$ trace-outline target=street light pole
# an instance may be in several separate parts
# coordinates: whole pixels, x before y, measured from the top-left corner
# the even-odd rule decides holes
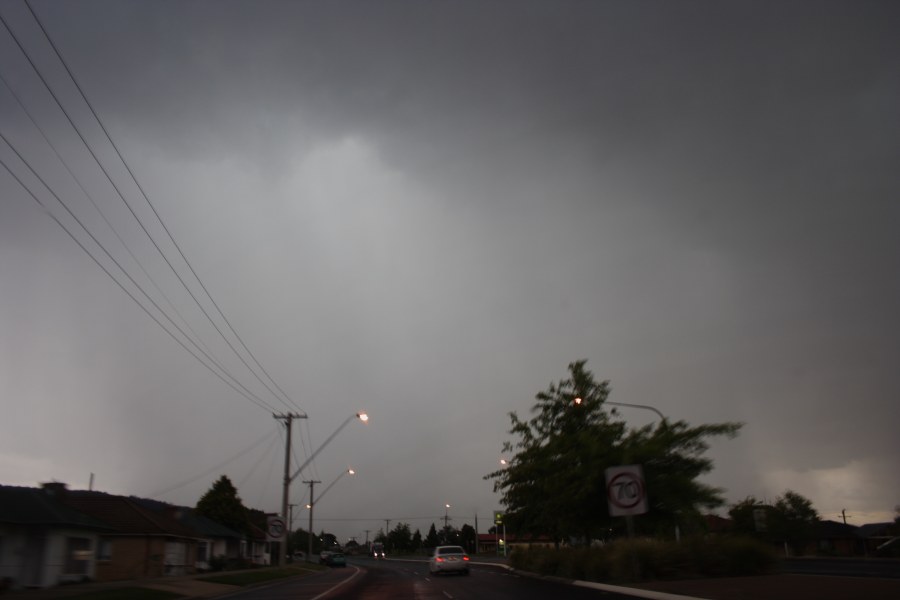
[[[364,423],[368,421],[369,418],[366,412],[360,412],[349,417],[324,441],[318,449],[313,452],[303,464],[298,467],[294,473],[289,477],[292,482],[308,464],[309,465],[325,446],[333,440],[342,429],[354,419],[358,419]]]
[[[309,484],[310,490],[309,517],[308,544],[307,562],[312,562],[313,519],[314,497],[314,483],[320,483],[320,481],[311,480],[302,482]]]
[[[288,490],[289,486],[305,467],[309,465],[325,446],[333,440],[341,430],[355,418],[365,423],[370,419],[366,412],[359,412],[347,418],[307,459],[304,463],[297,468],[293,475],[288,476],[289,466],[289,457],[286,457],[285,464],[285,478],[282,516],[287,519]],[[312,525],[313,484],[319,481],[313,482],[303,482],[310,484],[310,539],[309,546],[311,555],[312,535],[311,529]],[[312,560],[310,555],[307,560]]]
[[[325,494],[345,475],[354,475],[357,473],[351,468],[343,471],[322,491],[316,501],[316,502],[320,501]]]
[[[315,505],[337,482],[340,478],[347,474],[354,475],[356,472],[351,468],[344,471],[333,480],[320,494],[318,498],[314,498],[313,493],[315,483],[322,483],[319,481],[303,481],[310,485],[310,501],[307,506],[309,509],[309,518],[308,559],[311,560],[312,552],[313,511]]]
[[[603,402],[606,404],[620,406],[638,408],[644,409],[652,411],[658,415],[661,421],[667,419],[659,410],[651,406],[647,405],[625,403],[609,401],[608,400]]]
[[[644,409],[651,411],[657,414],[662,422],[666,422],[666,417],[657,409],[651,406],[647,405],[634,404],[608,401],[605,401],[606,404],[610,404],[616,406],[620,406]],[[626,522],[626,526],[629,539],[634,539],[634,517],[630,515],[625,516]],[[680,532],[678,527],[676,524],[676,538],[680,538]],[[580,403],[578,398],[576,398],[576,403]]]

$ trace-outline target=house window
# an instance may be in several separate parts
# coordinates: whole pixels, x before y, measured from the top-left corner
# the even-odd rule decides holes
[[[198,542],[197,547],[197,562],[207,562],[208,558],[208,543],[204,541],[205,542]]]
[[[87,538],[68,537],[67,540],[66,565],[66,574],[71,575],[87,575],[89,563],[92,554],[90,540]]]
[[[99,542],[97,550],[97,560],[103,561],[107,561],[111,560],[111,553],[112,545],[110,541],[101,539]]]

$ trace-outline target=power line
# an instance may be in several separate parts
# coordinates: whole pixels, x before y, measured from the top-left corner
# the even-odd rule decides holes
[[[253,450],[262,443],[273,436],[276,431],[271,431],[264,436],[245,449],[239,452],[211,468],[196,476],[189,478],[161,491],[153,493],[148,497],[155,498],[164,495],[179,488],[194,482],[215,472]]]
[[[61,155],[46,133],[27,106],[2,74],[0,72],[0,80],[16,101],[19,106],[28,117],[32,124],[39,132],[48,146],[78,186],[85,198],[89,200],[97,212],[149,281],[179,318],[184,325],[194,336],[194,341],[201,345],[211,354],[211,350],[181,313],[168,296],[146,269],[100,208],[94,198],[86,189],[79,178],[73,171],[68,163]],[[222,371],[226,370],[219,361],[213,361]]]
[[[234,347],[183,280],[130,205],[120,193],[119,195],[173,272],[235,354],[261,384],[287,407],[301,410],[274,380],[260,363],[231,324],[177,243],[116,144],[66,61],[28,0],[24,0],[26,5],[51,47],[68,74],[79,93],[134,183],[186,265],[238,342],[282,396],[280,397],[262,379]]]
[[[37,196],[10,168],[4,160],[0,159],[0,163],[38,204],[78,245],[81,249],[87,253],[102,270],[165,331],[202,364],[236,391],[255,404],[268,411],[274,410],[271,406],[248,390],[223,369],[225,376],[235,380],[233,385],[205,362],[176,336],[109,271],[96,257],[46,206]],[[105,248],[31,166],[0,131],[0,138],[15,154],[34,176],[82,228],[94,242],[145,297],[190,343],[194,344],[198,351],[213,362],[211,358],[191,340],[172,319],[168,316]]]
[[[245,477],[236,485],[239,490],[250,478],[258,467],[270,454],[276,446],[279,440],[277,438],[273,438],[271,442],[263,454],[251,468]]]
[[[278,388],[287,399],[286,401],[277,395],[259,376],[250,366],[239,352],[234,347],[205,309],[169,260],[133,209],[129,202],[125,198],[122,192],[103,165],[78,127],[69,113],[63,105],[52,88],[20,41],[1,14],[0,15],[0,20],[3,24],[23,55],[29,63],[60,109],[94,160],[114,189],[119,197],[127,207],[144,232],[153,244],[156,249],[186,290],[203,313],[236,355],[244,364],[248,369],[273,396],[286,406],[290,406],[289,402],[292,402],[283,391]],[[141,292],[168,321],[209,360],[214,364],[240,387],[244,389],[247,393],[252,396],[269,410],[273,410],[270,405],[262,400],[243,385],[220,364],[210,354],[199,347],[196,342],[187,335],[168,315],[143,289],[124,268],[106,249],[97,239],[72,212],[56,193],[54,193],[46,183],[4,136],[4,140],[11,149],[16,153],[19,158],[28,168],[32,173],[57,200],[76,221],[82,228],[104,252]],[[38,17],[26,0],[26,4],[59,59],[68,72],[70,77],[94,116],[110,143],[116,151],[123,164],[142,193],[163,227],[169,233],[156,211],[150,203],[149,199],[143,191],[130,168],[115,145],[103,124],[100,120],[68,66]],[[90,195],[85,190],[81,183],[61,157],[56,149],[19,98],[4,79],[4,84],[8,87],[17,101],[37,128],[41,133],[45,140],[72,176],[73,178],[107,223],[125,247],[134,260],[139,265],[146,275],[146,271],[131,251],[106,218],[102,213]],[[207,294],[211,301],[216,307],[223,319],[227,322],[227,319],[218,307],[213,299],[197,276],[195,271],[188,262],[179,248],[179,252],[194,275]],[[181,314],[176,309],[175,311],[182,320],[200,342],[203,342],[194,330],[193,330]],[[148,278],[172,306],[172,304],[166,295],[158,287],[153,279],[148,274]],[[37,200],[30,190],[18,177],[13,174],[19,183]],[[94,260],[100,264],[93,256],[80,242],[79,244]],[[72,233],[58,220],[54,218],[72,237]],[[240,340],[249,354],[253,355],[244,344],[242,340]],[[169,235],[176,247],[178,246],[170,234]],[[45,211],[52,215],[46,207],[42,205]],[[163,327],[170,335],[174,336],[167,328]],[[236,332],[231,328],[236,337],[240,339]],[[116,278],[104,269],[110,277]],[[140,303],[129,293],[133,300]],[[141,305],[144,310],[149,313],[145,307]],[[185,346],[178,339],[177,341],[183,346]],[[206,363],[202,363],[209,368],[211,368]],[[9,166],[4,165],[9,171]],[[154,321],[159,322],[154,316]],[[265,372],[261,365],[258,366]],[[196,357],[194,353],[189,351],[190,353]],[[253,357],[254,361],[259,362]],[[37,203],[41,204],[39,199]]]

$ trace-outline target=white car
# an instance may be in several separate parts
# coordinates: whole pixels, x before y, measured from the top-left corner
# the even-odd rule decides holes
[[[434,551],[429,561],[429,570],[431,574],[436,575],[443,573],[450,573],[454,572],[469,575],[469,564],[470,558],[462,547],[458,546],[437,546]]]

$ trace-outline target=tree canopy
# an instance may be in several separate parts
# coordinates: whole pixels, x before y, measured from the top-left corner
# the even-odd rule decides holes
[[[243,504],[234,485],[226,475],[222,475],[199,500],[196,506],[197,513],[239,532],[246,533],[248,529],[248,510]]]
[[[734,437],[742,426],[738,422],[691,426],[685,422],[665,419],[641,428],[629,428],[613,406],[606,404],[610,391],[609,381],[596,381],[583,360],[569,364],[569,376],[537,394],[532,419],[522,421],[515,412],[509,413],[511,424],[510,434],[516,439],[504,445],[504,452],[515,453],[507,466],[484,476],[494,480],[494,490],[502,493],[501,500],[506,507],[506,522],[513,532],[549,535],[558,540],[568,537],[588,539],[605,538],[615,524],[608,515],[605,484],[605,468],[618,465],[639,464],[643,466],[651,512],[637,519],[639,529],[648,530],[677,525],[685,526],[699,520],[699,508],[710,508],[724,504],[720,490],[699,482],[698,477],[712,470],[713,461],[705,456],[709,438],[723,435]]]
[[[816,526],[820,518],[811,501],[797,492],[787,490],[770,505],[766,504],[751,496],[731,506],[728,513],[733,522],[735,531],[746,534],[750,534],[768,541],[779,541],[793,546],[798,550],[806,542],[813,538]]]
[[[432,523],[426,535],[424,542],[424,546],[427,548],[433,548],[440,545],[440,538],[438,534],[434,523]]]

